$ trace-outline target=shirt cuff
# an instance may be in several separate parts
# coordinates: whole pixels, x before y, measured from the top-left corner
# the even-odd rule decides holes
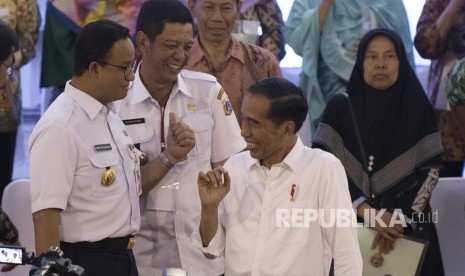
[[[210,242],[207,247],[204,247],[202,241],[200,234],[200,227],[197,227],[193,235],[193,240],[194,246],[200,249],[204,255],[208,257],[209,258],[215,258],[219,257],[223,255],[225,242],[225,234],[223,229],[222,228],[221,224],[218,224],[218,227],[215,235]]]
[[[357,209],[362,203],[366,201],[366,198],[363,196],[362,196],[358,198],[354,201],[353,200],[352,206],[354,210],[358,210]]]

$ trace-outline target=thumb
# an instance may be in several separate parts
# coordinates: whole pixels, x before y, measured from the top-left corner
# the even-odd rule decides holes
[[[170,127],[175,126],[173,125],[177,123],[177,119],[175,113],[171,112],[169,114],[169,125]]]

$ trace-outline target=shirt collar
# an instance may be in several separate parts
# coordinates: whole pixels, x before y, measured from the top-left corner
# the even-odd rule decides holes
[[[151,95],[143,83],[140,76],[140,63],[137,69],[135,74],[135,78],[132,84],[132,91],[131,95],[129,99],[130,104],[136,104],[144,101],[153,97]],[[178,75],[177,80],[174,85],[172,89],[171,95],[178,93],[182,93],[188,96],[193,97],[186,84],[184,78],[183,73],[183,69]]]
[[[199,40],[198,36],[194,39],[194,43],[191,51],[190,64],[194,65],[201,61],[204,57],[206,61],[207,59],[201,46]],[[244,59],[244,53],[241,48],[241,45],[239,41],[233,38],[232,39],[232,44],[230,49],[230,53],[231,57],[236,59],[242,63],[243,64],[245,64]]]
[[[292,170],[292,171],[297,172],[304,170],[306,164],[304,164],[301,160],[301,156],[305,150],[305,147],[302,142],[300,138],[300,137],[297,136],[297,140],[295,144],[291,150],[280,164],[284,164]],[[253,158],[251,158],[246,161],[248,166],[251,170],[253,167],[260,168],[260,165],[261,167],[260,161]]]
[[[81,107],[87,114],[91,120],[95,119],[100,111],[109,109],[113,109],[113,103],[110,103],[106,106],[101,103],[97,100],[88,94],[81,90],[73,86],[70,81],[67,81],[65,89],[66,93],[77,103],[81,106]]]

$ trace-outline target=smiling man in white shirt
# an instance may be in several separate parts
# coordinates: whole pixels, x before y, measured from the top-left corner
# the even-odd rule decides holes
[[[296,134],[304,121],[308,108],[301,89],[285,79],[277,78],[270,78],[258,82],[250,87],[244,98],[242,109],[242,135],[247,143],[247,151],[232,156],[224,165],[206,173],[199,173],[198,183],[202,209],[199,231],[195,238],[199,248],[210,258],[225,255],[225,275],[328,275],[331,258],[335,263],[335,275],[357,276],[362,274],[362,263],[346,176],[342,164],[332,155],[322,151],[305,147]]]
[[[224,272],[223,259],[208,260],[192,243],[190,237],[200,218],[200,205],[197,186],[195,182],[198,172],[223,164],[226,159],[245,148],[246,144],[240,135],[240,129],[227,95],[225,91],[212,75],[182,69],[189,59],[194,38],[193,33],[193,19],[189,10],[181,2],[170,0],[150,0],[143,3],[139,13],[137,25],[137,45],[142,57],[140,65],[135,73],[135,79],[127,97],[121,102],[119,113],[137,147],[146,154],[148,160],[163,160],[153,172],[158,174],[158,180],[152,183],[156,186],[141,198],[141,229],[137,236],[138,246],[134,248],[135,255],[140,275],[161,275],[164,267],[181,268],[187,271],[189,276],[220,275]],[[191,128],[195,137],[195,146],[176,152],[167,141],[169,113],[177,115],[180,120]],[[143,172],[145,164],[140,168]]]

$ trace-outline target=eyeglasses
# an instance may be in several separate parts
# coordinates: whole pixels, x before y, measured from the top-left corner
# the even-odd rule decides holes
[[[126,80],[129,80],[129,75],[130,77],[131,72],[133,72],[136,62],[137,61],[134,61],[126,66],[122,66],[108,63],[103,61],[98,62],[105,65],[107,65],[112,66],[118,68],[119,68],[124,71],[124,76]]]
[[[14,70],[17,70],[17,68],[12,65],[8,65],[2,62],[1,65],[3,65],[6,69],[7,75],[10,76],[13,74]]]

